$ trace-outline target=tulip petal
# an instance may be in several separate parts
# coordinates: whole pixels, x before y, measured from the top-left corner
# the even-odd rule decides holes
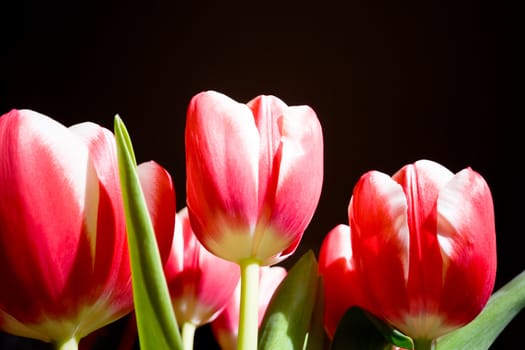
[[[168,257],[172,244],[176,213],[175,192],[170,174],[162,167],[157,163],[153,161],[149,161],[138,165],[137,171],[154,230],[162,262],[165,263]]]
[[[271,232],[276,232],[278,238],[268,234],[263,237],[260,246],[272,248],[274,252],[265,252],[266,256],[273,255],[277,252],[283,252],[277,261],[283,260],[293,253],[314,213],[320,197],[323,180],[323,143],[321,127],[314,111],[309,106],[294,106],[286,109],[279,121],[281,132],[282,151],[281,152],[279,172],[273,176],[278,176],[274,202],[267,203],[272,206],[270,220],[272,227]],[[285,246],[279,246],[275,243],[280,241]]]
[[[443,320],[439,313],[439,307],[442,290],[443,276],[441,248],[436,234],[438,213],[436,204],[440,190],[453,178],[453,173],[438,163],[427,160],[421,160],[404,167],[392,177],[402,185],[406,196],[408,205],[407,214],[410,237],[410,259],[409,278],[406,289],[410,303],[405,319],[402,323],[407,327],[403,331],[415,337],[428,337],[432,339],[437,335],[432,333],[437,329],[445,330],[446,326],[442,325]]]
[[[187,184],[187,201],[193,228],[207,249],[224,258],[233,261],[251,256],[252,240],[249,236],[253,234],[258,212],[257,204],[259,141],[259,137],[251,111],[246,105],[238,103],[224,95],[211,91],[197,94],[191,101],[188,109],[186,129],[186,153],[188,179]],[[236,185],[228,186],[233,180]],[[239,256],[231,256],[234,251]],[[221,217],[227,215],[228,219]]]
[[[340,224],[330,231],[325,237],[321,246],[319,254],[319,265],[320,273],[323,274],[328,267],[342,259],[344,260],[348,270],[354,269],[354,263],[352,259],[352,251],[350,235],[350,227],[347,225]]]
[[[468,322],[482,309],[490,296],[496,275],[496,245],[493,202],[488,186],[482,177],[471,169],[467,168],[456,174],[450,182],[440,193],[438,203],[439,218],[438,223],[438,236],[443,256],[444,282],[442,300],[443,308],[450,310],[466,310],[471,311],[451,314],[449,318],[461,324]],[[463,285],[462,291],[456,290],[455,285]],[[479,293],[469,293],[468,290],[475,290]]]
[[[97,252],[94,262],[94,278],[99,279],[102,284],[106,283],[113,287],[111,293],[126,293],[131,294],[131,286],[125,226],[124,215],[118,171],[115,138],[109,130],[89,121],[68,127],[86,144],[90,151],[90,156],[96,169],[100,184],[100,196],[96,227],[98,231],[96,239],[91,248]],[[122,305],[122,309],[131,311],[132,304]],[[131,300],[131,298],[116,298],[116,300]],[[117,282],[118,278],[124,278]],[[115,284],[120,287],[114,288]]]
[[[405,289],[408,281],[409,263],[409,248],[410,244],[407,217],[407,201],[402,187],[387,175],[376,171],[370,171],[362,176],[356,185],[349,206],[349,217],[352,236],[352,245],[356,268],[361,275],[366,275],[363,286],[364,292],[369,294],[368,302],[364,307],[374,314],[380,314],[395,315],[408,307]]]
[[[266,215],[264,206],[272,207],[274,200],[277,183],[277,176],[281,160],[281,137],[282,131],[279,125],[283,113],[288,107],[283,101],[276,97],[261,95],[248,102],[247,105],[252,111],[255,124],[259,135],[258,174],[258,190],[259,196],[258,201],[259,217]]]
[[[338,225],[328,233],[324,239],[320,249],[319,258],[319,273],[323,276],[323,281],[325,300],[324,325],[329,337],[333,338],[338,325],[346,311],[350,306],[360,305],[362,298],[360,294],[361,287],[352,257],[352,251],[350,235],[350,227],[346,225]]]
[[[20,322],[28,324],[41,322],[38,318],[43,309],[49,315],[68,313],[76,314],[77,302],[65,299],[64,290],[70,288],[82,288],[80,272],[92,267],[81,263],[82,259],[93,260],[89,246],[93,244],[96,232],[96,223],[99,192],[99,183],[86,146],[67,128],[47,117],[35,112],[26,110],[18,111],[14,110],[0,118],[0,148],[1,152],[0,183],[2,194],[0,198],[0,216],[1,245],[11,247],[0,256],[0,269],[4,284],[21,287],[16,289],[0,288],[0,302],[6,312],[17,316]],[[65,294],[76,298],[77,294]],[[27,300],[26,304],[15,300]],[[41,339],[52,335],[46,334]]]
[[[410,233],[411,262],[410,273],[412,281],[409,282],[412,290],[419,289],[421,285],[426,285],[430,290],[426,292],[440,291],[441,280],[439,271],[431,272],[442,265],[439,246],[436,236],[437,214],[436,202],[441,189],[452,179],[453,173],[438,163],[427,160],[421,160],[400,169],[392,178],[401,184],[405,192],[408,205],[408,222]],[[418,293],[429,295],[429,293],[419,291]],[[428,277],[425,281],[420,281]]]

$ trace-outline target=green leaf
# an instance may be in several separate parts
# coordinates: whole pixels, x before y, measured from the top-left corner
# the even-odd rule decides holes
[[[284,350],[289,349],[302,350],[308,332],[310,327],[310,322],[316,298],[316,292],[318,284],[318,268],[314,253],[312,251],[308,251],[296,262],[288,272],[286,277],[280,284],[271,300],[264,317],[259,332],[259,340],[258,349],[263,350]]]
[[[331,350],[378,350],[389,349],[393,345],[407,349],[413,349],[413,343],[411,339],[360,308],[358,307],[352,307],[347,310],[339,324],[333,339]]]
[[[130,138],[124,124],[117,114],[114,123],[119,170],[128,236],[128,240],[131,264],[133,294],[140,346],[141,350],[182,350],[182,342],[177,323],[172,306],[152,225],[136,170],[137,166]]]
[[[487,304],[480,314],[471,322],[465,326],[454,331],[438,339],[437,346],[437,350],[455,349],[453,350],[470,349],[474,349],[478,350],[489,349],[490,346],[501,332],[510,322],[525,306],[525,270],[492,295]]]

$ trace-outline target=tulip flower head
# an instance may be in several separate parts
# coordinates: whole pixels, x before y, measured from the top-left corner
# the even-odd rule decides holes
[[[239,265],[220,258],[207,251],[197,239],[191,227],[186,207],[177,213],[174,237],[170,256],[165,266],[165,273],[168,284],[177,321],[182,324],[190,323],[197,327],[213,321],[226,305],[230,299],[240,279]]]
[[[321,127],[314,111],[309,106],[288,106],[275,96],[258,96],[246,104],[239,103],[224,95],[213,91],[198,93],[191,101],[187,113],[186,136],[187,189],[189,216],[195,233],[206,248],[220,257],[237,263],[244,259],[257,259],[263,266],[280,262],[294,252],[307,225],[311,220],[320,196],[323,174],[323,143]]]
[[[133,304],[125,222],[119,180],[114,136],[110,131],[92,123],[83,123],[67,128],[48,117],[30,110],[13,110],[0,117],[0,280],[0,327],[3,331],[17,335],[60,344],[71,340],[76,341],[95,330],[131,312]],[[161,222],[157,236],[160,245],[170,245],[173,231],[174,205],[174,193],[169,176],[157,163],[149,162],[138,167],[142,183],[149,183],[144,193],[149,203],[150,214]]]
[[[355,186],[348,210],[351,235],[347,235],[351,242],[351,251],[343,252],[339,250],[327,251],[329,261],[335,261],[342,256],[351,261],[346,272],[356,277],[356,288],[362,289],[362,294],[347,302],[361,306],[417,341],[431,341],[469,322],[482,310],[493,290],[496,270],[496,247],[493,203],[489,187],[481,176],[469,167],[455,174],[439,164],[428,160],[421,160],[404,167],[391,177],[377,171],[371,171],[363,175]],[[343,284],[332,277],[325,282],[333,284],[330,289]]]

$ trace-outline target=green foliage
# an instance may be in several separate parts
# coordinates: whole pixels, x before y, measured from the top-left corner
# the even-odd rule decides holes
[[[277,289],[268,307],[260,328],[258,350],[285,350],[289,349],[302,350],[310,330],[313,311],[317,300],[316,295],[319,280],[317,262],[312,251],[307,251],[292,267]],[[312,342],[319,342],[315,337],[319,334],[319,330],[312,330]]]
[[[136,170],[136,162],[130,138],[124,124],[118,115],[115,118],[115,132],[120,178],[125,211],[132,276],[133,293],[140,346],[142,350],[182,350],[182,343],[177,323],[171,304],[168,288],[166,283],[153,229]]]

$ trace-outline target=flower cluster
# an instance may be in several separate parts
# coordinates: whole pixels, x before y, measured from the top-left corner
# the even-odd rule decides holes
[[[277,265],[295,252],[319,202],[323,180],[323,138],[321,125],[313,109],[307,106],[289,106],[275,96],[259,96],[244,105],[214,90],[196,94],[189,103],[185,133],[187,197],[182,209],[176,212],[175,188],[169,173],[155,161],[135,164],[130,138],[118,116],[114,132],[90,122],[67,127],[46,116],[30,110],[13,110],[0,117],[0,329],[6,333],[53,343],[56,349],[77,349],[87,335],[131,313],[141,349],[193,349],[196,328],[209,324],[221,349],[322,349],[395,348],[418,349],[453,348],[457,331],[471,332],[467,326],[485,309],[494,288],[496,272],[496,241],[493,203],[489,187],[481,175],[468,167],[455,174],[436,162],[424,159],[404,166],[392,176],[376,171],[365,172],[355,186],[348,205],[348,223],[338,223],[325,237],[317,260],[310,250],[289,270]]]

